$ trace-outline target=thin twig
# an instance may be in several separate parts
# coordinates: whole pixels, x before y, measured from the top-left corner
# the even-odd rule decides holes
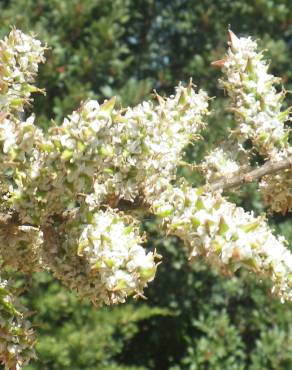
[[[236,174],[235,176],[222,179],[213,183],[208,184],[209,189],[215,191],[220,189],[223,190],[227,190],[239,186],[243,184],[252,182],[257,180],[261,178],[266,175],[273,174],[286,169],[292,169],[292,156],[290,156],[285,159],[276,162],[272,161],[266,162],[263,166],[256,168],[251,171],[246,173]]]

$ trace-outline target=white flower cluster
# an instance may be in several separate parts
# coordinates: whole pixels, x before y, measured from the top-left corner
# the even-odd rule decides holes
[[[83,298],[89,299],[97,306],[104,304],[114,304],[124,302],[127,296],[143,296],[143,289],[154,279],[157,266],[154,259],[159,257],[156,253],[148,252],[140,245],[144,240],[139,234],[138,226],[133,219],[109,209],[105,211],[99,211],[95,213],[78,214],[74,219],[61,226],[56,232],[60,241],[60,245],[57,250],[55,245],[50,243],[49,237],[45,238],[47,243],[44,249],[44,259],[50,269],[66,286],[75,291]],[[55,243],[55,237],[52,242]]]
[[[27,177],[27,171],[34,153],[33,146],[38,137],[41,141],[41,132],[34,125],[34,115],[23,121],[20,120],[20,113],[23,112],[24,106],[29,103],[32,92],[41,91],[33,85],[38,69],[38,64],[44,61],[44,48],[39,41],[30,36],[23,34],[21,31],[13,29],[7,37],[2,41],[0,41],[0,171],[0,195],[3,200],[10,198],[9,193],[16,191],[23,179]],[[6,205],[1,204],[0,208],[7,208]]]
[[[190,257],[203,256],[213,265],[220,268],[225,272],[233,272],[243,266],[262,277],[269,278],[273,285],[272,291],[280,296],[283,301],[292,299],[292,282],[291,278],[292,264],[292,254],[285,246],[285,241],[283,237],[275,237],[264,220],[249,213],[227,201],[219,195],[203,194],[201,190],[192,188],[183,184],[180,188],[170,187],[153,203],[153,211],[161,218],[166,232],[180,237],[189,248]]]
[[[17,159],[17,161],[22,162],[26,160],[25,155],[31,152],[33,148],[34,139],[35,135],[38,130],[34,124],[35,117],[32,115],[26,120],[22,122],[10,118],[6,118],[1,121],[0,132],[0,143],[3,155],[3,165],[8,161],[8,166]]]
[[[276,159],[278,151],[288,146],[288,131],[284,127],[284,122],[289,118],[289,111],[282,111],[282,102],[285,96],[285,91],[278,93],[274,86],[280,80],[267,72],[268,66],[263,59],[262,53],[257,52],[257,43],[249,38],[238,38],[229,30],[230,40],[230,47],[227,54],[224,59],[213,63],[215,65],[221,66],[223,71],[226,76],[226,80],[221,81],[222,86],[228,93],[232,101],[232,107],[238,122],[238,127],[235,132],[239,141],[243,142],[250,138],[260,154],[267,158]]]
[[[43,138],[42,133],[34,124],[34,117],[33,115],[24,121],[20,121],[13,116],[6,117],[2,121],[0,117],[0,194],[4,201],[0,206],[0,209],[10,207],[12,202],[12,207],[22,195],[21,190],[26,182],[29,174],[32,162],[37,154],[36,145],[37,140],[41,142]]]
[[[24,317],[26,312],[20,312],[17,303],[9,290],[8,282],[6,280],[0,279],[0,363],[5,365],[5,369],[11,369],[20,370],[23,366],[27,365],[30,360],[36,357],[35,353],[33,348],[35,344],[35,336],[33,331],[30,326],[30,324]]]
[[[114,99],[100,105],[95,101],[88,101],[64,121],[63,126],[50,128],[47,138],[38,141],[38,152],[23,176],[16,189],[10,197],[10,203],[21,215],[22,221],[38,222],[46,220],[48,216],[58,213],[70,206],[77,199],[82,203],[82,198],[93,208],[97,207],[113,198],[133,201],[137,196],[155,189],[155,185],[160,178],[168,183],[175,178],[176,169],[184,148],[195,136],[203,124],[202,117],[208,113],[208,98],[206,92],[195,93],[192,86],[186,87],[178,86],[175,96],[165,99],[159,98],[159,104],[155,106],[148,101],[136,107],[118,111],[114,109]]]
[[[246,171],[249,167],[247,159],[247,155],[244,149],[238,145],[234,143],[231,145],[228,143],[217,148],[216,148],[203,158],[204,160],[201,165],[201,168],[208,183],[213,182],[223,178],[228,178],[237,174],[245,168]]]
[[[220,83],[228,93],[232,101],[232,107],[238,122],[238,127],[232,135],[238,139],[240,144],[250,139],[257,151],[265,158],[275,161],[291,155],[291,150],[288,142],[289,130],[285,128],[285,122],[289,120],[290,109],[282,111],[282,102],[285,96],[285,91],[277,92],[274,86],[279,80],[267,72],[269,66],[263,59],[263,55],[257,51],[257,44],[249,38],[238,38],[229,30],[230,42],[230,47],[224,59],[213,63],[221,67],[227,78]],[[266,204],[272,211],[285,213],[292,208],[291,193],[291,169],[281,174],[266,176],[260,184],[260,190]],[[220,162],[223,153],[215,151],[214,160]],[[211,170],[205,171],[210,178]],[[246,151],[246,162],[250,161]],[[211,160],[207,157],[207,165]],[[224,158],[229,154],[224,153]],[[237,171],[234,165],[235,175]]]
[[[45,61],[44,54],[44,47],[42,46],[40,41],[15,29],[14,28],[4,40],[0,40],[0,101],[1,113],[6,112],[22,112],[24,104],[29,102],[31,92],[41,91],[32,84],[38,71],[38,64]]]

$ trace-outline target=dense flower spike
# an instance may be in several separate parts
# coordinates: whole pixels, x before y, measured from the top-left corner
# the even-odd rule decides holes
[[[183,185],[179,188],[170,186],[153,204],[153,210],[161,219],[166,232],[180,237],[189,248],[190,258],[201,256],[207,259],[210,263],[226,272],[233,272],[243,266],[249,269],[262,277],[271,279],[273,286],[272,290],[280,296],[282,300],[292,300],[292,282],[291,278],[292,266],[292,254],[285,246],[285,241],[283,237],[275,237],[264,220],[249,213],[227,201],[219,195],[215,196],[211,194],[201,194],[201,190],[192,188],[187,185]]]
[[[31,163],[37,153],[35,146],[36,141],[42,141],[42,133],[34,124],[34,116],[32,115],[24,121],[19,121],[15,116],[4,116],[0,117],[0,193],[4,200],[7,200],[8,204],[12,195],[16,199],[21,195],[19,190],[21,189],[31,167]],[[0,208],[4,206],[3,203]]]
[[[31,359],[36,357],[35,353],[33,348],[35,344],[35,336],[33,331],[30,326],[30,324],[25,318],[25,312],[20,312],[15,298],[9,290],[8,281],[0,279],[0,363],[5,365],[5,369],[13,369],[18,370],[28,363]]]
[[[72,199],[80,198],[80,193],[88,195],[84,200],[95,207],[113,198],[133,201],[136,197],[153,187],[158,179],[162,178],[169,182],[175,178],[176,169],[184,148],[195,136],[204,125],[202,117],[208,113],[208,96],[203,90],[196,94],[191,85],[185,88],[179,85],[175,95],[167,99],[158,98],[159,102],[156,106],[149,102],[120,111],[114,110],[114,99],[100,105],[95,101],[88,101],[64,121],[63,126],[50,128],[48,139],[38,141],[39,154],[31,161],[27,179],[24,178],[11,198],[11,203],[20,212],[23,221],[37,222],[72,205]]]
[[[233,32],[229,31],[230,39],[230,47],[224,60],[212,63],[221,67],[227,79],[221,81],[221,84],[231,98],[232,103],[231,110],[234,111],[238,123],[238,127],[235,132],[236,138],[241,142],[251,139],[257,151],[265,157],[272,159],[277,159],[278,151],[287,148],[288,144],[288,130],[284,128],[284,122],[288,120],[289,116],[289,110],[282,111],[282,102],[285,96],[284,90],[278,93],[274,86],[280,80],[267,72],[268,68],[268,64],[264,61],[262,53],[257,51],[257,43],[249,38],[237,38]]]
[[[38,71],[38,64],[45,62],[44,53],[44,47],[42,46],[40,41],[35,39],[31,36],[23,34],[20,30],[13,29],[7,37],[2,41],[0,41],[0,103],[1,113],[6,112],[14,113],[23,111],[23,106],[28,103],[32,92],[39,91],[39,89],[32,85]]]
[[[80,297],[89,299],[97,306],[104,304],[114,304],[125,301],[126,297],[132,295],[143,296],[143,289],[154,279],[157,267],[155,260],[156,254],[151,252],[147,253],[141,244],[145,239],[139,235],[138,225],[133,219],[109,209],[105,211],[79,213],[71,220],[54,230],[57,236],[53,236],[47,231],[44,253],[44,261],[48,269],[67,286],[78,293]],[[56,240],[60,242],[56,246]]]

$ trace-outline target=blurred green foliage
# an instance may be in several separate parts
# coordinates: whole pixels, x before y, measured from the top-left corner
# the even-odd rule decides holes
[[[53,370],[58,369],[86,369],[90,370],[97,369],[138,370],[144,368],[118,365],[113,359],[123,351],[124,346],[139,332],[137,323],[157,315],[161,317],[172,314],[168,309],[156,308],[151,308],[144,304],[140,305],[126,304],[121,311],[119,307],[99,309],[93,309],[89,304],[81,303],[76,297],[65,290],[46,273],[38,273],[29,284],[30,290],[23,300],[32,310],[37,312],[34,322],[40,337],[38,345],[38,351],[41,355],[40,362],[26,368],[31,369]]]
[[[221,58],[225,51],[227,26],[240,35],[250,35],[258,39],[262,48],[268,49],[267,56],[272,58],[271,69],[275,75],[281,76],[287,90],[292,90],[292,5],[290,0],[141,0],[1,0],[0,5],[0,37],[4,36],[13,25],[27,32],[32,31],[48,45],[47,62],[40,70],[38,86],[46,88],[47,95],[35,97],[35,107],[39,125],[46,128],[52,119],[61,124],[63,117],[78,106],[81,100],[94,97],[100,100],[116,94],[121,105],[134,105],[150,95],[152,89],[156,89],[161,95],[171,93],[175,85],[192,77],[196,85],[219,97],[211,104],[214,112],[201,142],[187,149],[186,160],[198,163],[205,152],[226,137],[226,128],[234,126],[233,117],[226,110],[226,99],[217,86],[219,71],[210,67],[210,62]],[[24,296],[25,303],[34,313],[33,322],[40,335],[37,347],[39,361],[28,366],[26,370],[128,370],[156,369],[163,370],[288,370],[292,368],[292,305],[283,305],[269,294],[265,283],[258,281],[244,271],[231,278],[220,276],[200,261],[191,265],[187,263],[184,248],[177,239],[162,237],[156,229],[155,219],[145,220],[145,227],[150,235],[148,245],[163,254],[163,262],[154,281],[146,292],[148,300],[99,310],[80,302],[46,274],[38,274],[31,279],[17,282],[30,288]],[[260,213],[263,209],[254,185],[246,186],[234,200],[246,207]],[[278,231],[286,235],[292,246],[291,217],[278,215],[270,221]],[[180,168],[179,172],[195,184],[201,179],[186,168]]]

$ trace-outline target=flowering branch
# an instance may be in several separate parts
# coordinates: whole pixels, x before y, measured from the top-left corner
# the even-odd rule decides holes
[[[191,82],[186,88],[180,84],[169,98],[163,98],[156,94],[157,105],[150,101],[142,103],[133,108],[118,109],[113,98],[101,104],[94,100],[86,101],[57,127],[53,125],[46,134],[34,124],[34,114],[25,120],[21,118],[26,106],[32,102],[31,93],[39,90],[33,85],[38,69],[38,64],[44,61],[44,48],[39,41],[14,29],[0,44],[0,259],[4,269],[7,265],[28,274],[43,269],[49,271],[67,287],[97,306],[123,303],[128,296],[143,297],[144,288],[154,279],[160,257],[155,251],[147,251],[143,246],[146,237],[141,231],[141,220],[145,214],[152,213],[160,219],[162,232],[179,236],[189,250],[189,260],[199,256],[224,272],[232,273],[242,266],[272,282],[272,291],[283,301],[292,299],[292,253],[287,249],[285,239],[274,235],[263,217],[258,217],[229,202],[214,190],[229,189],[263,177],[260,187],[266,201],[273,210],[285,212],[292,209],[291,174],[291,150],[288,140],[289,131],[284,127],[290,112],[281,110],[285,92],[278,93],[274,86],[278,80],[267,72],[267,66],[254,41],[249,38],[238,38],[230,31],[230,47],[225,58],[216,64],[221,67],[226,78],[220,82],[228,93],[238,126],[232,136],[232,142],[215,149],[205,157],[203,166],[207,187],[195,189],[175,176],[186,146],[201,138],[198,134],[207,124],[209,96],[202,90],[196,91]],[[0,360],[9,368],[21,368],[34,355],[31,331],[23,331],[21,339],[14,330],[15,325],[22,325],[22,316],[10,307],[9,320],[0,323],[0,340],[2,331],[12,333],[0,343]],[[3,298],[0,302],[0,313],[14,300],[5,282],[0,281]],[[255,151],[270,160],[261,167],[251,170],[249,164]],[[254,151],[244,150],[246,140],[252,143]],[[10,345],[11,337],[17,345]]]

